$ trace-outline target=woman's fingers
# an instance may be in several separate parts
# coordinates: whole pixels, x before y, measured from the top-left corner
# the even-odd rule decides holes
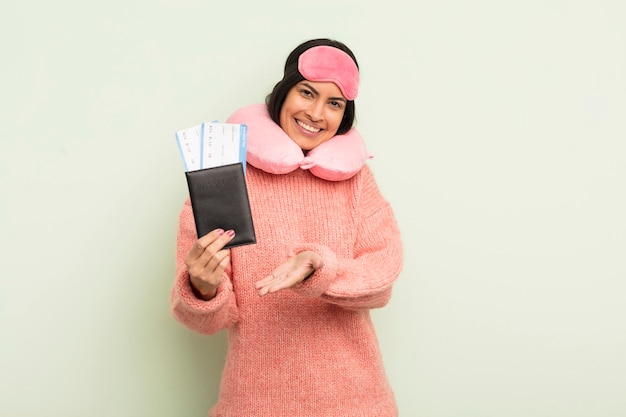
[[[322,267],[323,263],[321,256],[315,252],[311,251],[305,251],[291,257],[285,262],[273,271],[272,274],[255,283],[255,287],[260,295],[263,295],[284,289],[293,287],[301,282],[317,269]]]
[[[215,281],[217,275],[221,275],[229,261],[230,250],[222,248],[235,236],[233,230],[225,231],[222,229],[216,229],[197,240],[185,259],[186,266],[191,277],[209,281]]]
[[[234,237],[235,233],[231,230],[225,231],[222,229],[215,229],[204,236],[198,239],[185,258],[185,262],[189,265],[199,260],[201,264],[205,265],[209,262],[210,258],[218,252]]]
[[[193,261],[198,258],[204,253],[205,249],[221,235],[225,234],[224,229],[215,229],[197,240],[189,252],[185,260],[188,263]]]
[[[273,274],[259,281],[254,285],[260,295],[263,295],[275,292],[292,287],[303,281],[305,275],[303,271],[299,269],[295,270],[290,270],[286,272],[281,272],[279,267]]]
[[[215,296],[218,287],[222,280],[222,276],[230,260],[230,249],[223,249],[226,244],[233,239],[235,233],[231,230],[216,229],[197,240],[185,259],[186,264],[192,286],[198,297],[205,300],[209,300]]]
[[[278,291],[284,289],[289,288],[298,283],[300,281],[293,277],[289,278],[285,277],[271,275],[258,282],[255,286],[258,291],[259,295],[265,295],[269,293]]]

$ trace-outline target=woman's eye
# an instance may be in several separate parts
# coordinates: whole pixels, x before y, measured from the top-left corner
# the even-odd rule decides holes
[[[309,90],[303,89],[299,91],[301,92],[300,93],[305,97],[309,97],[313,95],[312,94]]]
[[[339,109],[343,108],[342,107],[342,103],[338,101],[332,101],[330,102],[331,106],[338,108]]]

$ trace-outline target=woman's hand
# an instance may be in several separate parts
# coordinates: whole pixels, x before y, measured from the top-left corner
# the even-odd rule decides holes
[[[318,253],[311,251],[305,251],[291,257],[284,263],[274,270],[271,275],[257,282],[255,286],[261,296],[294,286],[300,283],[309,276],[317,269],[321,268],[323,264],[322,258]]]
[[[222,249],[235,235],[234,231],[230,230],[215,229],[202,237],[198,239],[185,258],[185,262],[190,278],[191,285],[198,297],[204,300],[208,300],[216,296],[218,286],[222,280],[223,273],[230,260],[230,249]]]

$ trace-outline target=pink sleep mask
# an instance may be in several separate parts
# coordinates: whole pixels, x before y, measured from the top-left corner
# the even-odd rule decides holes
[[[304,78],[311,81],[328,82],[334,82],[339,88],[346,99],[353,100],[357,97],[359,82],[359,71],[357,66],[353,59],[345,52],[337,48],[329,46],[316,46],[307,50],[300,55],[298,62],[298,69]]]

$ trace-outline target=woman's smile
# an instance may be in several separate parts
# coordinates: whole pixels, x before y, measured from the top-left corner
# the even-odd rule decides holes
[[[310,132],[317,133],[321,131],[321,129],[319,128],[314,127],[307,124],[306,123],[296,119],[296,123],[304,129]]]
[[[347,101],[336,84],[332,82],[314,82],[305,80],[293,86],[288,93],[280,113],[280,126],[287,134],[301,149],[308,151],[325,142],[335,136],[343,118]]]

